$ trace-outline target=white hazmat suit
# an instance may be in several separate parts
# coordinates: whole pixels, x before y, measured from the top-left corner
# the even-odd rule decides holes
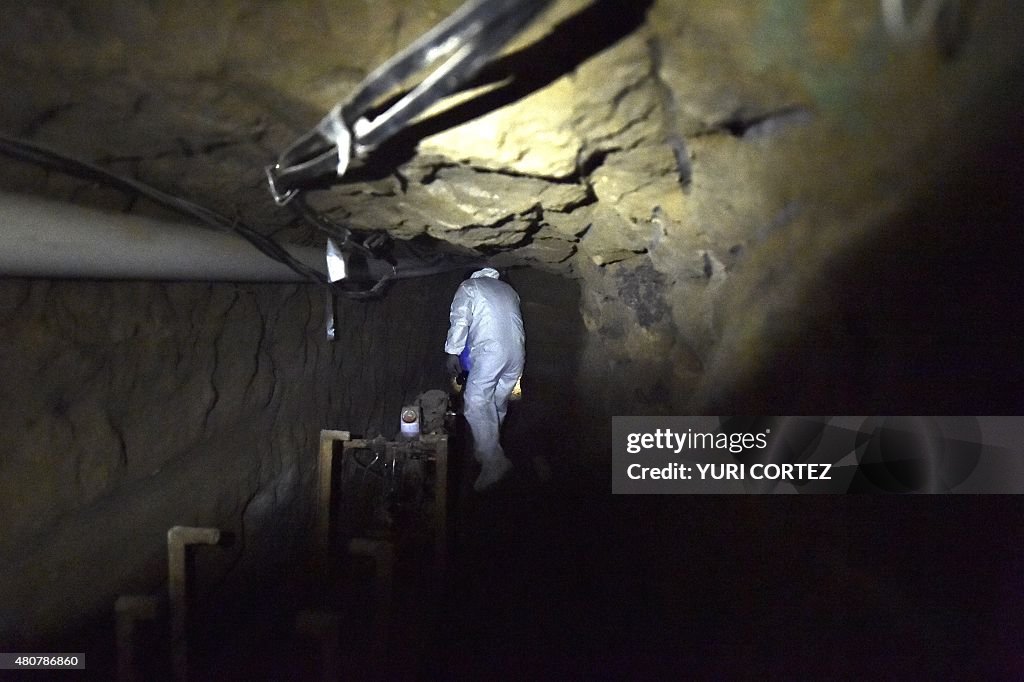
[[[483,490],[501,479],[513,465],[505,456],[499,440],[499,431],[506,414],[509,398],[523,371],[525,356],[525,336],[519,296],[510,285],[500,280],[497,270],[485,268],[475,272],[458,287],[451,306],[450,325],[445,346],[446,354],[459,355],[469,345],[471,367],[464,391],[464,414],[472,432],[476,459],[481,463],[481,473],[474,485],[475,490]]]

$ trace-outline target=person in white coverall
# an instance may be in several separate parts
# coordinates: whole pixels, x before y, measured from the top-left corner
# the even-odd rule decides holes
[[[519,296],[510,285],[500,280],[498,272],[492,268],[485,268],[475,272],[459,286],[451,305],[450,326],[446,341],[447,367],[452,374],[460,373],[459,354],[469,345],[471,366],[463,395],[465,416],[473,436],[476,458],[481,465],[481,472],[473,487],[479,492],[501,480],[512,466],[499,443],[499,431],[506,414],[509,398],[523,371],[525,356],[525,336]]]

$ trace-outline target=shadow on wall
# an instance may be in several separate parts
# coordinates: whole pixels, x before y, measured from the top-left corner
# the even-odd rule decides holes
[[[106,639],[118,594],[158,594],[166,580],[166,530],[174,525],[213,526],[238,537],[234,546],[201,554],[201,599],[215,592],[226,599],[272,579],[295,555],[311,519],[319,429],[342,428],[371,435],[398,431],[400,408],[423,390],[443,385],[443,343],[447,320],[449,281],[443,277],[398,283],[384,300],[366,303],[343,302],[336,311],[338,341],[327,342],[323,322],[325,299],[322,289],[308,285],[0,280],[0,416],[0,550],[0,650],[17,651],[86,625]]]
[[[391,438],[398,434],[400,413],[403,406],[411,404],[420,393],[426,390],[447,387],[444,372],[444,342],[447,331],[449,306],[455,289],[461,281],[460,273],[455,271],[429,277],[396,281],[380,300],[354,301],[342,298],[334,298],[335,340],[329,343],[340,365],[327,378],[332,408],[331,423],[321,427],[348,430],[357,436],[371,438],[381,435]]]
[[[653,0],[598,0],[561,22],[545,37],[533,44],[497,60],[485,68],[465,89],[471,89],[487,85],[500,84],[484,94],[406,127],[392,139],[381,145],[365,166],[352,169],[347,175],[346,182],[389,177],[394,167],[412,158],[420,140],[460,125],[520,100],[549,85],[559,78],[571,73],[589,59],[619,42],[642,26]]]
[[[502,276],[519,292],[526,334],[526,364],[522,383],[524,395],[522,400],[511,405],[502,440],[508,456],[515,464],[543,468],[547,464],[557,468],[576,453],[578,439],[573,437],[581,429],[582,416],[575,384],[585,332],[579,310],[579,288],[577,282],[559,276],[525,268],[512,270]],[[545,461],[539,464],[533,460],[541,456]]]

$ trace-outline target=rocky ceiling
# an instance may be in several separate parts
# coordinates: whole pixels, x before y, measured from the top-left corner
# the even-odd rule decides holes
[[[1024,31],[1013,0],[743,0],[559,0],[467,90],[443,103],[335,185],[311,194],[311,204],[339,222],[404,238],[425,234],[479,251],[504,264],[531,265],[577,278],[584,283],[583,315],[590,331],[607,341],[600,359],[655,357],[645,371],[682,380],[718,365],[754,362],[751,342],[772,325],[770,314],[731,315],[732,309],[789,309],[840,255],[875,238],[891,216],[920,200],[982,140],[1020,120]],[[173,0],[91,2],[69,0],[2,8],[0,129],[108,168],[236,217],[279,239],[308,244],[321,242],[270,199],[262,168],[357,86],[367,73],[455,9],[459,0],[299,0],[284,2]],[[0,187],[125,211],[155,210],[117,191],[5,159],[0,166]],[[894,6],[907,11],[903,29],[884,19]]]

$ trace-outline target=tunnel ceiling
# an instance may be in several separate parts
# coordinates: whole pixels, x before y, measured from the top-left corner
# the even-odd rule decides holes
[[[311,204],[340,223],[408,238],[425,233],[497,258],[499,263],[533,265],[588,281],[587,326],[613,340],[637,325],[648,335],[626,343],[648,344],[686,327],[685,343],[662,338],[672,353],[697,357],[688,367],[708,361],[704,350],[721,337],[714,292],[749,260],[764,268],[796,272],[794,287],[818,274],[823,256],[870,233],[882,217],[911,201],[984,132],[1015,118],[1021,99],[1021,22],[1011,1],[941,1],[943,11],[917,35],[900,34],[882,20],[885,3],[865,0],[619,1],[560,0],[509,47],[475,87],[449,99],[338,184],[310,194]],[[232,215],[279,239],[306,244],[323,243],[270,198],[263,169],[381,63],[458,7],[458,0],[323,0],[268,2],[150,0],[146,2],[52,2],[0,9],[1,129]],[[114,190],[6,159],[0,163],[0,187],[125,211],[154,209]]]
[[[870,126],[875,115],[905,118],[906,93],[876,91],[870,81],[883,75],[887,86],[921,91],[920,70],[941,68],[940,45],[900,46],[885,33],[876,2],[590,2],[562,0],[510,47],[477,88],[461,95],[411,129],[402,141],[380,151],[366,170],[312,196],[313,205],[355,228],[392,230],[399,238],[426,234],[490,253],[507,251],[513,260],[566,269],[582,258],[599,265],[628,259],[669,238],[699,272],[704,270],[704,250],[721,263],[761,232],[798,218],[804,193],[861,126]],[[350,92],[370,71],[460,5],[456,0],[341,0],[333,2],[61,2],[3,10],[3,129],[247,220],[259,229],[302,242],[310,237],[288,229],[292,214],[275,206],[267,191],[262,168]],[[41,171],[8,165],[4,184],[71,200],[125,207],[125,197]],[[826,140],[827,126],[839,126],[837,140]]]

